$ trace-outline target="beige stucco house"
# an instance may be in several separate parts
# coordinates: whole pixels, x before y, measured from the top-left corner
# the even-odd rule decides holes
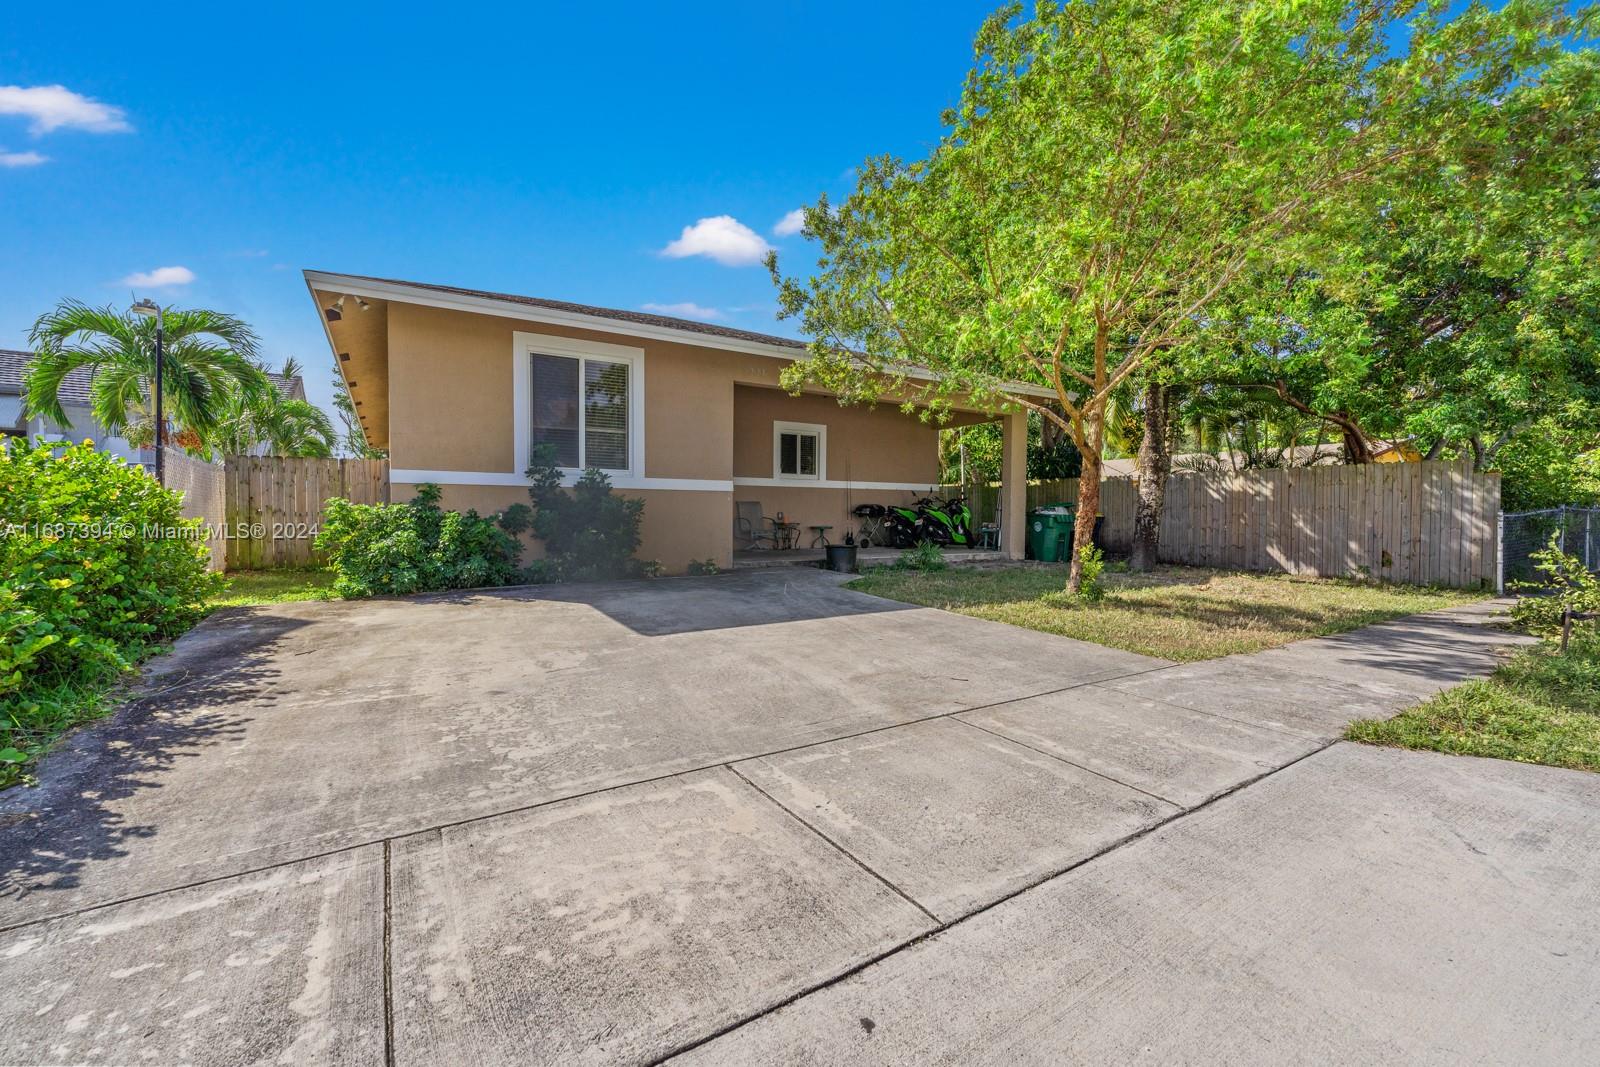
[[[764,514],[803,524],[831,524],[835,541],[856,525],[849,510],[862,502],[904,502],[927,493],[938,483],[937,427],[890,404],[844,407],[823,392],[792,396],[778,386],[781,369],[805,353],[801,342],[689,320],[452,287],[310,271],[304,277],[370,442],[390,453],[392,500],[406,500],[420,482],[440,484],[446,506],[492,512],[527,498],[524,472],[535,444],[555,445],[570,482],[588,466],[605,470],[617,490],[646,500],[640,557],[659,560],[670,573],[709,557],[725,567],[733,563],[735,501],[758,501]],[[999,419],[1005,423],[1005,490],[1002,496],[1002,550],[1021,557],[1024,524],[1004,520],[1022,512],[1025,489],[1025,417],[959,409],[948,426]]]

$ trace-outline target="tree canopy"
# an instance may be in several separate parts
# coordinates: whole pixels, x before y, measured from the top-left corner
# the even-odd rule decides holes
[[[1488,464],[1513,434],[1546,416],[1600,399],[1600,59],[1592,51],[1559,55],[1537,80],[1514,87],[1464,158],[1398,172],[1393,182],[1374,185],[1367,210],[1350,220],[1344,262],[1324,269],[1308,263],[1261,273],[1216,312],[1217,323],[1238,330],[1216,329],[1211,377],[1270,391],[1285,404],[1338,426],[1351,459],[1363,459],[1366,445],[1377,438],[1410,440],[1424,455],[1455,447]]]
[[[1588,19],[1550,2],[1513,0],[1494,12],[1477,4],[1447,19],[1444,3],[1097,1],[1039,5],[1027,19],[1015,4],[990,17],[976,39],[974,67],[936,145],[919,161],[872,158],[861,167],[856,191],[836,206],[825,198],[805,210],[805,231],[821,248],[816,270],[806,279],[783,277],[772,259],[783,314],[797,316],[812,341],[808,358],[788,369],[785,384],[820,383],[849,400],[897,394],[938,414],[959,394],[993,406],[1025,407],[1062,426],[1085,457],[1078,543],[1087,545],[1096,504],[1105,407],[1114,389],[1153,360],[1183,348],[1208,326],[1211,308],[1243,280],[1286,266],[1340,260],[1375,185],[1464,158],[1500,120],[1496,104],[1516,85],[1536,78]],[[1053,405],[1009,386],[1015,381],[1047,386],[1057,394]]]
[[[42,414],[67,428],[71,425],[59,398],[59,389],[67,374],[79,368],[91,369],[90,406],[95,421],[113,433],[151,419],[157,321],[110,307],[96,308],[68,299],[37,320],[28,337],[36,352],[25,379],[29,414]],[[163,397],[166,415],[181,429],[189,429],[202,438],[216,430],[231,396],[240,391],[256,399],[272,388],[256,360],[258,339],[248,325],[235,317],[207,309],[163,309]]]

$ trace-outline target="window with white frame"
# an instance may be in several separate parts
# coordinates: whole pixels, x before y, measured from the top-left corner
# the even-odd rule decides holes
[[[534,351],[529,354],[529,451],[543,444],[554,447],[556,465],[571,469],[598,468],[605,471],[626,472],[632,469],[630,450],[631,382],[634,366],[628,361],[592,356],[557,355]]]
[[[774,478],[783,480],[818,481],[825,479],[826,427],[822,425],[784,422],[774,422]]]

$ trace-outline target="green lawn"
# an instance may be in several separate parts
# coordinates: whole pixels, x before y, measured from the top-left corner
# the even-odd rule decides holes
[[[335,577],[326,569],[279,569],[259,571],[241,571],[228,573],[228,587],[222,594],[210,601],[212,607],[256,605],[295,601],[336,599],[331,587]]]
[[[126,677],[108,674],[98,678],[84,678],[51,686],[32,688],[23,695],[23,702],[8,714],[0,714],[0,790],[28,780],[36,761],[53,747],[60,737],[75,728],[103,717],[115,708],[127,681]]]
[[[1421,705],[1389,720],[1361,720],[1347,728],[1348,740],[1408,748],[1503,759],[1600,772],[1600,636],[1591,635],[1575,641],[1566,655],[1559,654],[1553,641],[1519,652],[1489,678],[1447,690]]]
[[[1099,604],[1083,604],[1064,593],[1066,566],[924,571],[886,569],[871,571],[849,585],[860,591],[1178,661],[1192,661],[1274,647],[1303,638],[1342,632],[1387,619],[1472,602],[1484,594],[1353,581],[1302,578],[1166,566],[1150,574],[1108,573],[1103,578],[1109,596]]]

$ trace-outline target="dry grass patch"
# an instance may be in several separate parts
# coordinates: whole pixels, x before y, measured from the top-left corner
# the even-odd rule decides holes
[[[1353,581],[1253,574],[1174,566],[1161,567],[1151,574],[1106,573],[1107,600],[1087,605],[1063,593],[1067,567],[1033,565],[982,569],[960,568],[931,572],[879,569],[850,583],[850,589],[1177,661],[1192,661],[1280,646],[1304,638],[1337,633],[1393,618],[1473,602],[1486,594]]]

